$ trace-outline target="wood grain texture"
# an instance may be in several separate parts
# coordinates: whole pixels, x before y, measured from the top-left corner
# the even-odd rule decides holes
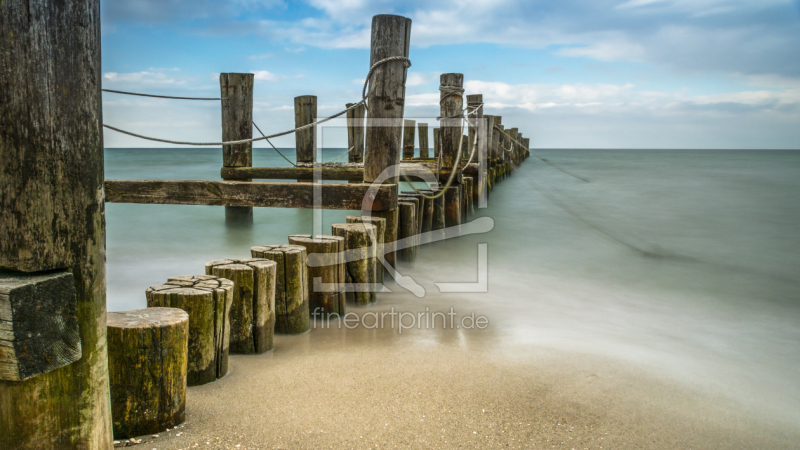
[[[420,159],[425,159],[429,158],[429,146],[428,123],[418,123],[419,142],[420,154]]]
[[[221,73],[219,78],[221,91],[222,119],[222,141],[230,141],[252,138],[252,121],[254,74],[248,73]],[[232,167],[252,167],[252,142],[233,145],[223,145],[223,166]],[[233,224],[251,224],[253,220],[253,209],[248,207],[226,206],[225,211],[226,223]]]
[[[205,275],[213,275],[219,278],[224,278],[233,281],[233,295],[230,316],[230,352],[241,354],[260,354],[273,349],[275,314],[275,291],[277,264],[272,260],[251,258],[249,259],[227,259],[208,262],[205,266]]]
[[[296,144],[296,162],[312,162],[316,161],[316,127],[311,127],[295,132]],[[312,123],[317,119],[317,97],[310,95],[294,97],[295,128]]]
[[[312,319],[324,319],[345,316],[346,310],[344,252],[344,238],[337,236],[319,235],[312,239],[310,235],[289,235],[288,240],[289,244],[302,246],[306,248],[308,273],[307,282],[307,288],[309,295],[309,309]]]
[[[500,148],[500,137],[502,133],[495,127],[501,126],[502,122],[502,116],[493,116],[493,123],[492,127],[493,131],[493,135],[491,147],[490,158],[495,164],[497,161],[502,159],[502,151]]]
[[[385,249],[386,219],[373,216],[368,217],[360,216],[346,216],[346,223],[367,223],[376,227],[377,235],[375,236],[376,250],[376,283],[380,284],[384,284],[384,268],[383,261],[385,257]]]
[[[65,269],[74,275],[82,355],[79,361],[43,375],[20,382],[0,381],[0,448],[12,448],[16,450],[58,448],[109,449],[113,444],[107,372],[105,274],[105,232],[103,190],[103,143],[101,94],[100,1],[61,2],[44,0],[4,1],[0,11],[0,155],[0,268],[25,272]]]
[[[158,307],[177,308],[186,312],[190,320],[189,325],[187,375],[187,386],[193,386],[206,384],[224,376],[227,372],[230,341],[230,322],[229,318],[233,295],[233,282],[210,275],[198,275],[196,276],[182,276],[169,278],[165,284],[150,287],[146,291],[146,295],[148,308]]]
[[[439,156],[441,144],[441,136],[440,129],[436,127],[433,131],[434,137],[434,152],[433,154],[434,158],[438,158]]]
[[[456,169],[461,161],[460,146],[460,142],[463,138],[461,127],[462,120],[461,116],[463,108],[463,96],[456,92],[444,91],[440,91],[440,116],[443,117],[440,122],[441,156],[441,167],[448,169]],[[440,86],[448,86],[456,88],[463,88],[463,74],[455,73],[445,73],[440,76]],[[456,175],[455,184],[460,184],[461,180],[460,175]],[[441,180],[443,183],[447,180]],[[452,118],[447,117],[459,116]]]
[[[414,243],[416,231],[416,207],[417,209],[416,199],[404,199],[398,203],[399,216],[398,231],[398,241],[405,241],[406,244],[397,249],[397,260],[408,265],[413,265],[415,261]]]
[[[446,227],[460,226],[461,222],[461,202],[460,193],[461,191],[460,186],[450,186],[444,194],[445,204],[444,213],[445,211],[445,223]]]
[[[185,311],[174,308],[148,308],[129,311],[108,313],[108,332],[109,372],[114,439],[123,439],[161,432],[184,422],[187,380],[189,324],[189,316]]]
[[[34,273],[10,272],[0,271],[0,380],[19,381],[45,374],[78,361],[82,355],[77,313],[76,293],[73,275],[66,271],[57,271]]]
[[[407,70],[403,61],[392,61],[376,67],[371,76],[369,82],[365,159],[365,168],[364,181],[372,182],[386,169],[399,163],[404,107]],[[396,56],[408,57],[410,46],[411,19],[394,15],[375,15],[372,20],[370,66],[386,58]],[[396,183],[396,180],[390,179],[388,183]]]
[[[416,122],[413,120],[404,120],[403,143],[402,160],[409,160],[415,158],[415,140]]]
[[[376,256],[377,246],[373,242],[370,236],[374,236],[377,231],[373,225],[362,223],[332,224],[332,234],[343,238],[345,253],[345,264],[346,298],[348,302],[361,306],[378,301],[374,286],[376,280]]]
[[[364,159],[365,135],[365,122],[366,108],[364,103],[347,112],[347,119],[348,141],[348,149],[352,149],[348,155],[348,162],[353,163],[363,163]],[[346,107],[349,108],[354,104],[347,104]],[[363,177],[363,173],[360,175]]]
[[[275,315],[276,313],[275,332],[283,334],[300,334],[310,331],[308,276],[308,272],[306,264],[307,254],[305,247],[298,245],[267,245],[251,247],[251,257],[268,259],[277,262],[276,272]]]
[[[300,208],[313,208],[313,183],[286,183],[219,181],[126,180],[106,180],[107,202],[123,203],[174,204],[201,205]],[[326,209],[361,210],[362,202],[370,187],[366,184],[321,184],[322,197],[320,207]],[[369,194],[373,210],[381,211],[395,209],[397,185],[382,185],[374,195]]]
[[[468,129],[469,143],[468,156],[476,145],[476,135],[478,138],[478,148],[480,148],[480,139],[479,128],[483,118],[483,98],[482,94],[466,95],[468,111],[473,113],[469,116],[468,123]],[[475,161],[479,161],[477,150]]]

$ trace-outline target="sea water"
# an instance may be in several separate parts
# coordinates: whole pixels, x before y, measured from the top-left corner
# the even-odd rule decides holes
[[[490,192],[487,206],[475,215],[493,220],[493,230],[421,247],[416,267],[400,269],[426,289],[422,299],[390,284],[393,293],[378,295],[398,308],[453,307],[484,314],[490,321],[486,338],[490,345],[560,348],[608,356],[640,366],[699,389],[733,398],[774,418],[796,424],[800,422],[800,259],[800,151],[537,150],[522,166]],[[114,204],[106,204],[108,310],[115,311],[145,307],[145,288],[164,282],[170,276],[202,273],[207,260],[248,256],[251,245],[285,244],[289,234],[311,233],[312,211],[256,207],[252,228],[226,227],[223,207],[207,206]],[[220,180],[221,149],[106,149],[106,179]],[[444,294],[435,283],[478,281],[478,244],[485,244],[488,252],[488,283],[484,292]],[[254,166],[290,166],[275,150],[254,149]],[[322,212],[323,230],[357,212],[327,210]],[[325,160],[333,159],[346,149],[325,149]],[[292,161],[294,150],[281,150]]]

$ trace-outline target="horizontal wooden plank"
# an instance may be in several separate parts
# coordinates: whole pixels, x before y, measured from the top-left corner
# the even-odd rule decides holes
[[[106,201],[116,203],[172,204],[229,206],[297,208],[314,208],[314,186],[319,186],[321,196],[319,209],[361,210],[362,200],[370,188],[369,184],[317,184],[301,182],[284,182],[199,181],[146,180],[105,180]],[[374,212],[396,209],[397,185],[383,185],[377,189],[372,202]]]
[[[221,167],[221,179],[228,180],[275,179],[281,180],[302,179],[311,180],[314,175],[314,170],[318,171],[321,180],[333,180],[356,181],[363,180],[364,167],[356,167],[356,164],[343,164],[339,166],[327,163],[315,169],[309,166],[297,167]],[[413,164],[424,166],[427,170],[414,167],[409,164],[401,163],[401,171],[410,178],[417,178],[436,170],[436,162],[426,161],[420,161]],[[473,163],[464,168],[463,174],[470,176],[477,176],[478,170],[478,164]]]

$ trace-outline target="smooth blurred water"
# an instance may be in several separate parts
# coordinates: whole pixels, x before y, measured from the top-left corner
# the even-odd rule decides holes
[[[430,304],[462,306],[485,314],[493,321],[486,341],[502,350],[510,344],[562,348],[608,355],[651,368],[654,372],[698,388],[740,400],[744,404],[793,423],[800,423],[800,206],[800,151],[737,151],[536,150],[539,155],[587,182],[568,175],[533,157],[489,194],[489,207],[478,213],[492,218],[496,225],[490,233],[468,236],[422,248],[413,274],[428,292],[421,301],[402,293],[380,295],[416,307]],[[144,290],[172,276],[201,273],[207,260],[248,256],[250,246],[286,242],[286,235],[311,232],[311,211],[288,209],[255,209],[252,229],[226,229],[222,207],[107,204],[108,310],[113,311],[144,307]],[[106,178],[219,180],[220,149],[107,149]],[[489,244],[489,293],[440,294],[433,282],[475,281],[477,243]],[[273,150],[255,150],[254,166],[288,166]],[[324,230],[353,212],[323,211]],[[325,151],[326,161],[340,154],[344,148]]]

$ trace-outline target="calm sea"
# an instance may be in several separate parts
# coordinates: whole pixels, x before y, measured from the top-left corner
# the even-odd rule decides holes
[[[665,376],[756,405],[777,416],[800,424],[800,275],[800,151],[535,150],[557,168],[533,157],[490,193],[488,207],[477,214],[494,219],[494,230],[422,247],[416,267],[406,271],[419,278],[428,293],[421,299],[401,293],[385,294],[393,302],[421,305],[446,302],[488,315],[498,340],[609,355],[648,367]],[[173,276],[202,273],[206,261],[230,257],[247,257],[251,246],[286,242],[287,234],[311,233],[311,211],[289,209],[255,209],[252,229],[226,229],[223,207],[107,204],[108,309],[112,311],[145,307],[144,290]],[[220,149],[107,149],[106,178],[137,179],[218,180],[221,163]],[[488,293],[440,294],[434,283],[477,280],[477,245],[488,243]],[[254,166],[289,166],[273,150],[255,149]],[[353,212],[323,211],[324,230]],[[326,161],[344,152],[344,148],[325,151]],[[284,153],[293,161],[293,149]]]

